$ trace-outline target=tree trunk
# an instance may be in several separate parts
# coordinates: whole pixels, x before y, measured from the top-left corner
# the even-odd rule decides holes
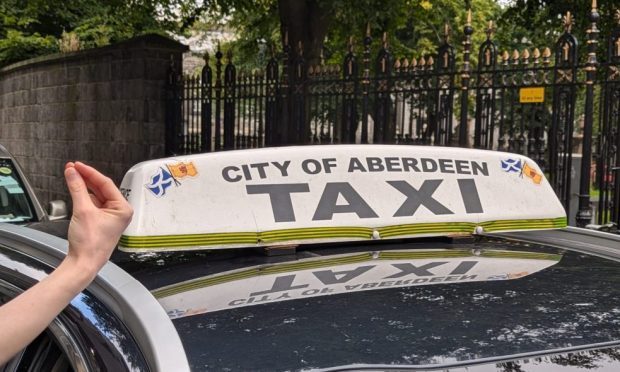
[[[320,7],[317,0],[278,0],[283,47],[285,42],[284,37],[285,33],[288,33],[288,41],[292,51],[297,55],[300,41],[303,49],[303,55],[308,66],[320,63],[320,55],[331,18],[328,9]]]
[[[290,88],[285,94],[286,98],[282,104],[280,111],[277,132],[278,143],[283,145],[306,144],[310,142],[311,133],[307,109],[308,105],[304,82],[308,66],[320,63],[320,57],[330,18],[329,11],[320,7],[317,0],[278,0],[283,48],[287,42],[291,51],[288,68],[292,67],[301,52],[306,66],[299,70],[300,66],[288,71]]]

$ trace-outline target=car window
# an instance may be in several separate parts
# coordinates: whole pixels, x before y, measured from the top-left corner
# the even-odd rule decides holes
[[[10,159],[0,159],[0,222],[27,222],[33,220],[34,214],[25,186],[18,174],[13,163]]]

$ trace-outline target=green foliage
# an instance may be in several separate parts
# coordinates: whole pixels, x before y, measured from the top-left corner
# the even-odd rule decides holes
[[[137,0],[133,1],[117,0],[108,0],[104,2],[97,0],[1,0],[0,5],[0,67],[24,59],[59,51],[58,46],[64,32],[77,36],[81,48],[98,47],[146,33],[172,31],[179,30],[179,13],[174,11],[179,8],[179,4],[188,1],[174,0]]]
[[[0,0],[0,66],[34,56],[58,51],[58,42],[64,32],[76,35],[81,48],[98,47],[150,32],[169,33],[188,35],[193,32],[217,29],[233,29],[238,39],[222,47],[233,50],[235,62],[246,68],[263,67],[269,57],[272,44],[281,50],[281,22],[289,21],[279,8],[284,4],[298,4],[299,0],[107,0]],[[494,36],[500,51],[547,46],[552,47],[562,31],[562,15],[571,10],[575,19],[573,31],[581,43],[580,54],[585,54],[585,32],[589,24],[587,17],[590,7],[590,0],[514,0],[505,2],[503,8],[493,0],[340,0],[303,0],[305,4],[314,4],[319,11],[308,15],[313,23],[325,19],[324,55],[327,63],[340,62],[344,56],[348,39],[353,36],[357,55],[361,53],[366,24],[370,24],[374,55],[379,47],[382,33],[387,31],[390,48],[396,56],[417,57],[434,53],[438,45],[443,42],[443,24],[448,23],[452,29],[451,44],[461,52],[467,5],[472,8],[474,31],[472,61],[476,60],[478,46],[487,38],[484,31],[489,20],[496,20],[497,30]],[[601,34],[607,33],[614,25],[613,15],[617,0],[599,0]],[[604,60],[605,43],[601,41],[599,59]]]
[[[59,41],[58,40],[59,48],[60,52],[64,53],[77,51],[81,49],[82,45],[78,36],[75,32],[63,32]]]
[[[569,10],[575,19],[572,31],[579,41],[580,61],[585,61],[586,31],[590,25],[589,14],[592,0],[520,0],[504,1],[502,7],[494,0],[386,0],[379,2],[372,0],[306,0],[306,2],[316,2],[324,14],[328,15],[327,37],[324,44],[326,62],[340,62],[347,51],[346,45],[349,37],[354,36],[356,53],[360,55],[367,22],[370,23],[373,42],[373,56],[379,47],[382,33],[387,31],[390,48],[396,56],[417,57],[434,53],[437,47],[443,40],[443,24],[447,22],[452,30],[451,43],[457,50],[457,58],[462,58],[463,29],[466,19],[466,7],[471,6],[473,31],[471,60],[475,67],[479,45],[485,40],[488,21],[494,21],[494,39],[498,47],[498,52],[538,48],[542,51],[544,47],[554,48],[555,42],[564,30],[562,18]],[[238,39],[225,47],[233,49],[236,63],[243,67],[258,67],[264,65],[266,45],[276,45],[281,49],[280,23],[282,16],[278,8],[279,4],[294,0],[268,0],[254,1],[232,0],[213,0],[204,15],[195,19],[198,27],[226,17],[230,27],[236,31]],[[600,18],[598,25],[602,36],[608,35],[615,26],[614,13],[620,9],[616,0],[598,0]],[[606,43],[603,37],[599,42],[598,61],[606,61]]]
[[[504,12],[499,20],[498,31],[498,42],[506,49],[519,48],[548,47],[553,48],[557,39],[563,31],[563,24],[562,17],[570,11],[575,21],[571,31],[576,37],[579,42],[580,61],[584,62],[586,53],[586,32],[590,25],[589,16],[592,4],[591,0],[515,0]],[[608,35],[616,25],[614,18],[615,11],[620,9],[617,0],[597,0],[600,17],[597,25],[601,36]],[[598,60],[602,61],[606,60],[606,43],[604,37],[599,42]]]
[[[398,56],[419,58],[423,56],[435,53],[437,48],[444,40],[444,25],[448,24],[450,28],[450,42],[457,50],[461,50],[466,16],[465,3],[461,0],[409,0],[404,2],[397,0],[387,0],[378,11],[372,7],[373,1],[369,0],[364,0],[366,10],[361,12],[354,17],[347,17],[347,9],[353,7],[350,1],[341,1],[348,4],[343,6],[337,28],[331,32],[327,45],[328,49],[333,50],[332,56],[340,59],[345,48],[347,35],[357,31],[353,36],[359,45],[364,35],[365,23],[370,21],[371,33],[377,48],[383,32],[387,32],[391,51]],[[498,18],[501,10],[494,0],[472,0],[473,15],[472,22],[475,32],[473,36],[473,45],[475,49],[485,38],[483,30],[487,21]]]
[[[0,67],[3,64],[8,64],[39,55],[51,53],[58,51],[58,48],[56,39],[50,36],[43,37],[37,33],[30,35],[25,35],[24,33],[14,30],[7,30],[0,42]]]
[[[280,21],[278,13],[277,1],[264,1],[257,2],[245,8],[241,8],[232,12],[230,19],[230,27],[238,34],[238,39],[224,47],[232,49],[235,63],[239,63],[242,68],[257,68],[265,66],[273,51],[281,51]]]
[[[381,44],[382,32],[387,32],[390,48],[394,55],[418,58],[422,56],[434,53],[443,40],[443,23],[448,23],[452,30],[451,44],[460,49],[463,38],[462,32],[466,19],[465,2],[461,0],[386,0],[379,2],[372,0],[316,0],[322,13],[328,16],[326,39],[324,45],[324,56],[327,63],[340,63],[347,51],[347,43],[350,37],[354,37],[355,51],[359,56],[363,48],[362,44],[367,24],[369,23],[373,40],[372,51],[374,57]],[[281,15],[278,8],[279,0],[263,0],[250,3],[219,1],[230,6],[219,5],[213,8],[195,23],[193,30],[199,29],[225,16],[230,17],[228,24],[236,32],[238,39],[224,47],[233,49],[235,63],[244,68],[255,68],[263,66],[269,57],[270,46],[275,45],[280,51],[282,38],[280,32]],[[473,38],[474,46],[479,45],[485,38],[484,30],[487,20],[500,18],[501,8],[492,0],[472,0],[471,5],[474,10],[473,25],[476,31]]]

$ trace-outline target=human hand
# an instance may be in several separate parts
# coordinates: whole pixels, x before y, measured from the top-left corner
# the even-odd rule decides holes
[[[123,231],[129,223],[133,212],[131,207],[123,197],[112,181],[91,167],[79,162],[71,163],[65,165],[65,177],[73,202],[73,215],[70,222],[68,235],[69,243],[69,252],[61,264],[47,277],[8,303],[0,307],[0,327],[4,335],[0,339],[0,367],[19,351],[35,339],[70,302],[78,294],[92,281],[101,267],[107,262]],[[89,188],[93,194],[88,193]]]
[[[122,233],[131,220],[133,210],[110,178],[105,176],[92,167],[79,162],[68,162],[65,167],[65,178],[73,203],[73,212],[68,231],[69,250],[66,260],[75,264],[87,275],[87,279],[92,279],[103,265],[108,261]]]

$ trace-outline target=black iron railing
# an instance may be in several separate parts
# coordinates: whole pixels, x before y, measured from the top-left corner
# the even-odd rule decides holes
[[[471,66],[471,11],[464,29],[463,56],[459,65],[456,61],[456,50],[450,43],[448,25],[436,54],[413,58],[400,58],[391,53],[385,33],[377,55],[371,55],[372,38],[368,28],[358,55],[351,39],[342,63],[310,65],[304,60],[303,45],[291,46],[285,41],[282,53],[271,57],[263,71],[237,71],[229,54],[225,59],[218,47],[213,67],[207,62],[199,76],[182,76],[176,66],[171,66],[168,93],[168,153],[179,154],[293,144],[386,143],[473,147],[506,151],[529,156],[540,164],[570,215],[576,215],[578,224],[583,226],[591,220],[590,187],[598,193],[596,224],[620,223],[620,13],[617,28],[603,38],[608,49],[604,64],[599,63],[596,55],[598,10],[593,5],[590,20],[587,61],[579,62],[576,37],[571,33],[572,17],[569,12],[564,18],[564,31],[554,46],[501,52],[493,39],[494,26],[491,22],[486,30],[487,38],[477,49],[477,66]],[[574,153],[581,153],[580,179],[571,181]],[[579,196],[579,210],[570,210],[570,199]],[[584,113],[576,113],[579,100],[583,100]],[[595,111],[600,120],[595,131]],[[591,158],[596,164],[591,173]],[[600,101],[594,99],[599,91]]]

